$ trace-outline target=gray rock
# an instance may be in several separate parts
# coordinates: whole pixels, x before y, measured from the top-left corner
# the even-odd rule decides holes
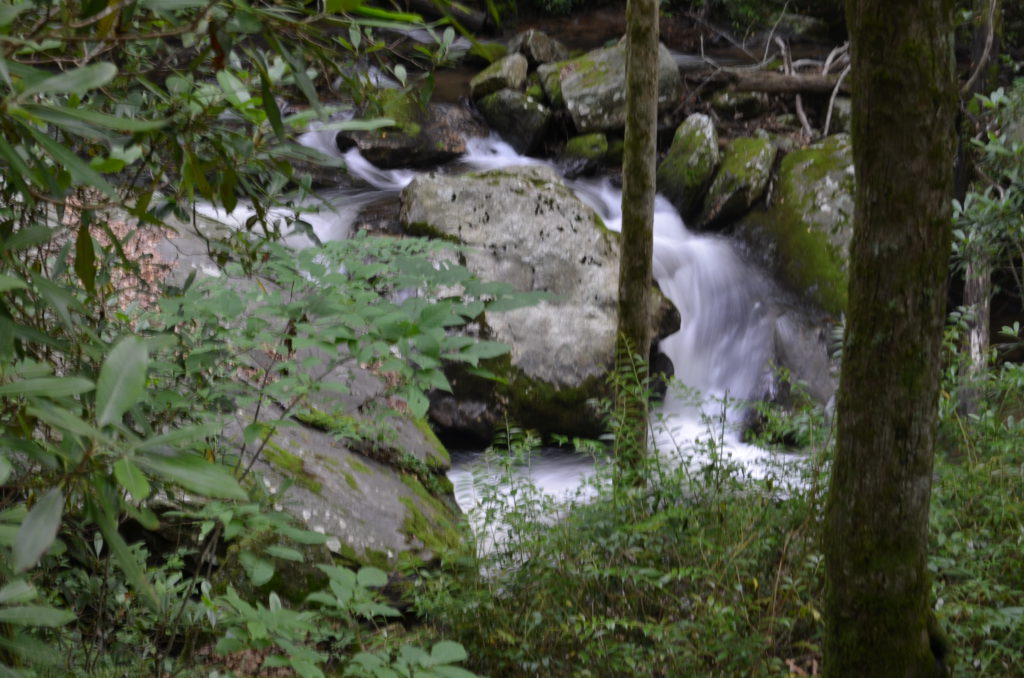
[[[755,210],[748,214],[737,227],[737,234],[749,244],[752,253],[764,265],[775,273],[778,280],[791,290],[801,295],[829,314],[837,316],[844,311],[846,304],[849,241],[852,235],[853,203],[855,180],[850,136],[841,133],[805,148],[790,152],[782,159],[767,210]]]
[[[545,63],[538,67],[536,71],[540,79],[545,95],[552,106],[558,108],[565,107],[565,102],[561,85],[562,69],[567,66],[567,62]]]
[[[592,51],[579,58],[563,62],[559,72],[562,96],[578,131],[584,133],[622,129],[625,123],[625,46],[621,43],[615,46]],[[658,87],[658,110],[662,112],[676,105],[681,94],[681,78],[675,61],[665,46],[659,44]]]
[[[657,169],[657,190],[674,204],[685,219],[690,220],[699,212],[705,191],[712,179],[720,161],[717,132],[710,118],[703,114],[693,114],[681,123],[674,135],[671,147]]]
[[[851,132],[852,111],[852,100],[848,97],[837,97],[834,101],[830,122],[829,133],[847,133]]]
[[[697,223],[703,228],[732,221],[746,213],[764,195],[778,151],[769,139],[742,137],[731,141],[725,150],[720,167],[707,193],[702,214]]]
[[[504,403],[516,424],[547,432],[592,435],[601,431],[601,420],[586,401],[605,392],[605,380],[613,361],[617,318],[618,234],[608,231],[596,213],[571,193],[554,171],[546,167],[521,167],[457,176],[427,175],[418,177],[403,191],[403,221],[410,232],[463,242],[465,265],[482,279],[506,281],[521,291],[547,291],[556,297],[531,307],[487,315],[482,324],[485,336],[511,345],[511,355],[501,364],[493,366],[507,382],[490,386],[492,393],[470,392],[462,399],[463,385],[456,377],[452,385],[462,400]],[[674,324],[665,320],[666,309],[661,307],[651,323],[660,336],[678,327],[678,315]],[[448,407],[446,416],[453,417],[455,409]]]
[[[726,90],[718,93],[712,97],[711,102],[712,109],[722,118],[731,120],[736,119],[754,118],[766,112],[769,106],[769,101],[766,94],[757,92],[737,92]]]
[[[515,53],[497,60],[474,77],[470,82],[471,95],[475,100],[503,89],[519,90],[525,82],[528,71],[528,62],[526,57],[521,54]]]
[[[521,92],[506,89],[502,89],[479,100],[478,105],[481,112],[493,129],[497,132],[519,153],[526,154],[538,149],[546,136],[552,115],[550,109]]]
[[[515,36],[509,44],[509,51],[521,53],[527,57],[530,67],[535,67],[540,64],[565,60],[569,58],[568,49],[559,41],[552,38],[545,33],[534,29],[530,29]]]
[[[398,127],[369,131],[356,131],[341,133],[338,137],[339,148],[356,144],[364,158],[376,166],[385,169],[408,167],[433,167],[461,156],[466,152],[466,143],[468,138],[486,135],[487,129],[464,108],[453,104],[431,103],[425,111],[412,101],[404,99],[393,104],[387,113],[398,121]]]

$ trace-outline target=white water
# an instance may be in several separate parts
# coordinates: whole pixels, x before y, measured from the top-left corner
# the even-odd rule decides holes
[[[652,419],[655,445],[664,458],[700,466],[711,440],[718,455],[727,454],[758,474],[769,453],[741,442],[733,424],[742,410],[742,402],[756,396],[772,344],[772,320],[768,302],[773,286],[739,257],[730,242],[722,237],[690,233],[672,205],[659,195],[655,208],[654,275],[663,293],[674,303],[681,316],[681,330],[661,341],[660,348],[674,364],[676,378],[699,395],[670,392]],[[354,148],[343,155],[349,174],[367,184],[363,188],[322,192],[325,210],[304,216],[322,240],[347,237],[361,207],[384,196],[396,194],[416,176],[411,170],[381,170],[368,163]],[[542,490],[555,496],[572,492],[592,471],[592,464],[577,457],[550,455],[536,459],[525,471]],[[454,166],[457,170],[474,171],[548,163],[518,154],[495,135],[469,141],[467,154]],[[595,209],[610,229],[621,230],[621,192],[607,179],[585,179],[567,182],[582,200]],[[467,463],[457,465],[450,473],[460,505],[467,511],[479,501],[478,482],[501,475],[501,470],[475,469]],[[342,157],[334,145],[334,133],[311,131],[300,141],[327,154]],[[723,407],[724,398],[741,404]],[[244,220],[246,214],[234,214],[231,218]]]

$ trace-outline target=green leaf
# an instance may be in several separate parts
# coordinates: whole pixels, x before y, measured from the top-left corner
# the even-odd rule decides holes
[[[76,619],[75,615],[69,611],[50,607],[38,606],[18,606],[14,607],[0,608],[0,622],[23,626],[46,627],[58,627],[66,624]]]
[[[374,567],[361,567],[357,574],[357,580],[358,584],[364,587],[381,587],[386,586],[388,582],[388,578],[386,573],[379,569]]]
[[[477,675],[465,669],[458,667],[446,665],[442,665],[440,666],[431,667],[434,673],[442,678],[480,678]]]
[[[72,412],[62,407],[37,402],[37,404],[26,409],[26,413],[41,420],[64,433],[70,433],[83,437],[97,439],[101,437],[100,431]]]
[[[37,591],[30,583],[23,579],[19,579],[9,583],[0,590],[0,604],[17,604],[27,602],[36,597]]]
[[[365,0],[327,0],[325,10],[328,13],[350,12],[356,10],[363,4]]]
[[[34,2],[21,2],[12,4],[4,3],[0,4],[0,27],[4,27],[9,25],[23,12],[33,7]]]
[[[294,562],[304,562],[305,559],[302,553],[294,549],[279,545],[271,545],[266,548],[264,552],[268,555],[285,560],[288,560]]]
[[[81,377],[39,377],[0,385],[0,396],[45,396],[53,398],[72,396],[87,392],[93,389],[94,385],[92,381]]]
[[[117,199],[117,192],[111,184],[67,147],[31,126],[21,125],[36,141],[39,145],[43,147],[57,165],[63,167],[68,170],[75,181],[87,184],[101,191],[112,199]]]
[[[431,650],[431,659],[437,663],[445,664],[464,661],[468,656],[463,646],[457,642],[444,640],[435,644]]]
[[[229,102],[236,108],[242,108],[246,102],[250,100],[251,96],[243,83],[238,78],[228,71],[221,70],[216,72],[216,77]]]
[[[13,469],[11,463],[7,458],[6,454],[0,454],[0,486],[4,485],[7,481]]]
[[[217,424],[209,423],[200,425],[186,426],[172,430],[166,433],[149,438],[138,443],[134,449],[154,451],[159,448],[172,447],[186,447],[197,441],[204,439],[215,434],[219,429]]]
[[[188,490],[207,497],[246,500],[248,496],[226,467],[209,461],[198,455],[186,452],[181,452],[174,454],[163,454],[156,452],[140,454],[136,459],[137,463],[144,468]]]
[[[23,289],[27,288],[27,284],[23,279],[16,277],[0,274],[0,292],[4,292],[16,289]]]
[[[24,104],[21,108],[30,114],[44,121],[59,125],[66,125],[73,122],[86,123],[111,130],[127,132],[145,132],[160,129],[168,124],[168,120],[143,120],[112,115],[91,110],[52,105],[32,104]]]
[[[65,288],[39,275],[33,275],[32,280],[33,285],[41,297],[55,312],[63,325],[70,330],[75,328],[70,314],[71,310],[81,310],[81,305],[77,298]]]
[[[102,62],[77,68],[42,80],[31,84],[20,93],[19,97],[27,97],[31,95],[43,93],[50,94],[72,93],[82,96],[90,90],[100,87],[110,82],[117,74],[118,70],[114,64],[107,62]]]
[[[64,502],[64,497],[59,488],[54,487],[39,499],[23,520],[13,546],[14,568],[17,573],[34,567],[53,542],[60,524]]]
[[[252,584],[257,587],[265,584],[271,580],[275,571],[273,564],[266,560],[258,557],[247,551],[242,551],[239,558]]]
[[[123,458],[114,463],[114,475],[120,485],[126,490],[137,500],[142,500],[149,496],[151,488],[147,479],[140,469],[127,458]]]
[[[138,402],[144,390],[148,363],[148,349],[145,340],[134,336],[126,336],[115,345],[107,356],[101,369],[97,386],[96,402],[97,412],[97,425],[101,427],[119,421],[125,412]]]

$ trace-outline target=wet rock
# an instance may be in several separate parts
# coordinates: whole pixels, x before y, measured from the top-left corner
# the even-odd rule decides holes
[[[546,167],[518,167],[459,176],[425,175],[414,180],[403,192],[403,221],[410,232],[463,242],[465,265],[483,280],[502,280],[520,290],[549,292],[555,296],[534,306],[486,315],[480,331],[488,338],[509,344],[512,353],[488,366],[504,378],[504,383],[488,383],[489,393],[481,393],[469,379],[470,393],[463,396],[463,381],[457,374],[451,381],[457,397],[470,403],[484,401],[519,425],[546,432],[591,435],[601,432],[601,418],[587,401],[606,392],[605,381],[613,362],[617,322],[618,234],[607,229],[596,213],[579,200],[564,184],[554,171]],[[678,314],[674,326],[663,307],[652,318],[652,326],[659,336],[678,327]],[[479,418],[473,416],[464,428],[479,427]],[[453,419],[458,410],[448,406],[445,416]]]
[[[560,63],[561,67],[558,71],[562,96],[578,131],[584,133],[622,129],[625,124],[625,45],[621,44],[593,51],[575,59]],[[675,61],[665,46],[659,44],[658,81],[658,108],[660,113],[677,105],[682,90],[681,78]]]
[[[741,137],[731,141],[725,150],[720,167],[705,198],[703,211],[697,222],[702,229],[719,224],[728,223],[744,215],[764,195],[778,151],[768,139],[760,138]]]
[[[852,234],[853,198],[855,182],[852,152],[849,135],[840,134],[786,155],[781,162],[768,208],[752,211],[738,224],[736,232],[749,246],[751,254],[776,275],[781,283],[828,313],[838,316],[846,307],[849,240]]]
[[[497,60],[474,77],[470,82],[471,95],[475,100],[503,89],[517,90],[522,88],[528,74],[528,62],[525,56],[515,53]]]
[[[699,214],[704,192],[710,183],[720,162],[720,156],[717,133],[710,118],[703,114],[693,114],[681,123],[674,135],[671,147],[657,169],[657,191],[670,200],[686,221]]]
[[[431,103],[424,111],[419,104],[399,94],[386,98],[384,115],[396,120],[396,126],[378,130],[344,132],[337,136],[338,149],[343,151],[355,144],[369,162],[383,169],[410,167],[430,167],[445,163],[466,153],[467,138],[486,135],[487,129],[468,110],[455,104]]]
[[[521,92],[504,89],[484,97],[478,103],[478,107],[492,128],[497,132],[519,153],[526,154],[538,149],[545,138],[551,119],[551,111],[545,106]]]
[[[566,60],[569,56],[568,49],[559,41],[538,30],[530,29],[514,37],[509,45],[509,51],[521,53],[526,57],[531,68],[535,67],[541,64]]]

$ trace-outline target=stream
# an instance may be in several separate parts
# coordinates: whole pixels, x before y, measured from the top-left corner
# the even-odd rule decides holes
[[[652,416],[653,443],[662,457],[675,463],[701,464],[710,447],[741,462],[756,475],[768,464],[768,452],[741,441],[736,429],[746,407],[742,401],[763,395],[765,367],[774,341],[772,304],[779,294],[772,282],[741,258],[731,241],[723,237],[689,232],[675,208],[659,195],[655,209],[654,275],[663,293],[675,304],[682,318],[681,330],[661,341],[660,350],[672,361],[677,379],[686,386],[686,394],[672,388]],[[322,241],[347,237],[360,210],[369,203],[396,196],[417,174],[411,170],[382,170],[367,162],[355,148],[342,154],[350,175],[365,186],[323,191],[318,195],[325,205],[319,213],[303,217]],[[523,469],[543,492],[559,496],[574,492],[595,469],[590,458],[553,449],[539,452]],[[468,152],[451,169],[461,172],[551,163],[519,154],[495,135],[470,140]],[[456,453],[450,474],[460,506],[467,511],[479,501],[481,483],[491,483],[506,470],[478,465],[479,454]],[[606,178],[586,178],[566,182],[580,199],[597,211],[610,229],[621,229],[621,191]],[[308,131],[299,141],[338,158],[333,132]],[[726,397],[737,404],[722,404]]]

